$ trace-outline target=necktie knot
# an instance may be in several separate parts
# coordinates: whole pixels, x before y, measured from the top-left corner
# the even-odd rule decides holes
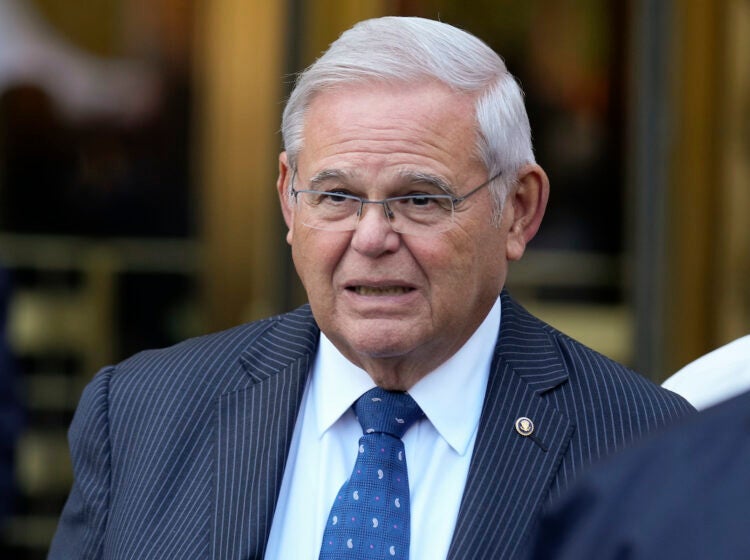
[[[355,402],[354,409],[364,433],[386,433],[400,439],[413,423],[425,416],[420,407],[408,393],[387,391],[376,386],[364,394]]]

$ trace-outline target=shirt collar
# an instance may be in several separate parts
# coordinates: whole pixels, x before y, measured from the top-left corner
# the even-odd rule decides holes
[[[351,406],[361,395],[376,385],[367,372],[352,363],[340,353],[329,339],[321,331],[311,382],[312,400],[318,433],[321,437]]]
[[[499,300],[497,300],[485,319],[467,342],[447,361],[419,381],[410,389],[409,393],[421,407],[427,417],[439,433],[460,456],[466,453],[478,426],[485,396],[491,363],[499,332],[501,312]]]
[[[499,330],[501,317],[499,298],[473,335],[453,356],[414,385],[409,392],[438,432],[459,455],[465,454],[478,426],[485,395],[489,371]],[[311,383],[312,399],[318,432],[320,436],[345,414],[356,400],[375,385],[368,373],[353,364],[342,355],[328,338],[321,332]]]

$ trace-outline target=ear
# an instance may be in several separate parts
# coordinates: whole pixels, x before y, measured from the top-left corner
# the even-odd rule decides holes
[[[292,244],[294,224],[293,215],[293,207],[292,200],[289,194],[291,186],[291,181],[293,173],[289,165],[286,152],[282,152],[279,156],[279,173],[276,184],[283,216],[288,229],[286,239],[288,244]]]
[[[536,234],[540,226],[546,207],[549,195],[549,179],[541,167],[535,164],[530,164],[525,166],[519,171],[517,183],[511,187],[511,191],[506,199],[506,210],[511,218],[506,244],[506,255],[508,260],[519,260],[524,254],[526,245]]]

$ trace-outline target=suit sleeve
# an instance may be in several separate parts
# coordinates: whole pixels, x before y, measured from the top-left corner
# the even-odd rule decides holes
[[[73,486],[63,510],[49,551],[48,560],[79,559],[93,559],[102,557],[105,530],[107,525],[109,509],[111,472],[111,448],[109,434],[109,389],[113,368],[106,368],[98,373],[84,391],[70,427],[68,435],[74,478]]]

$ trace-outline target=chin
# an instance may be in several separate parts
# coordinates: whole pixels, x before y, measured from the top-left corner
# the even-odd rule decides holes
[[[357,354],[363,356],[380,359],[397,358],[409,354],[417,345],[402,332],[390,330],[386,332],[379,332],[375,329],[366,329],[366,331],[359,336],[349,336],[348,345]]]
[[[384,359],[408,356],[432,338],[432,333],[425,321],[414,316],[406,318],[401,314],[394,316],[383,316],[365,317],[356,314],[338,313],[329,316],[323,330],[342,352],[351,357],[366,357],[374,359]]]

